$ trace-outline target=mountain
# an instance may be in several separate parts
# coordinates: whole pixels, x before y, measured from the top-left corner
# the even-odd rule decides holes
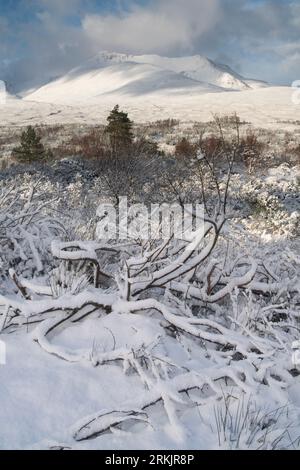
[[[266,83],[255,80],[247,79],[232,70],[227,66],[218,64],[204,57],[198,55],[189,57],[169,58],[156,55],[145,55],[137,56],[114,53],[101,52],[82,65],[75,68],[66,74],[27,94],[24,99],[34,101],[65,104],[84,103],[98,103],[104,96],[119,97],[136,97],[156,95],[168,96],[187,95],[197,95],[207,93],[212,93],[230,90],[238,91],[267,86]]]

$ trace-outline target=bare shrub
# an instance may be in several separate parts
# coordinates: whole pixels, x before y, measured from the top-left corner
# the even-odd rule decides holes
[[[233,113],[229,115],[214,115],[214,119],[209,123],[214,126],[217,120],[220,124],[221,124],[223,128],[231,128],[229,127],[235,128],[237,120],[238,120],[238,122],[239,126],[249,124],[244,120],[243,120],[235,113]]]
[[[196,153],[196,146],[190,142],[187,138],[183,138],[176,144],[175,151],[175,156],[178,158],[191,158],[195,157]]]
[[[103,129],[95,128],[88,133],[81,136],[75,136],[71,139],[70,144],[74,150],[74,154],[83,156],[84,158],[93,159],[107,156],[108,148],[108,139],[102,130]]]
[[[300,144],[296,146],[290,151],[290,152],[292,160],[296,162],[298,164],[300,164]]]
[[[175,127],[179,125],[180,121],[175,119],[170,118],[163,120],[159,120],[153,123],[151,123],[151,127],[153,127],[163,132],[167,132],[173,130],[174,128]]]
[[[240,151],[240,156],[243,161],[250,172],[252,171],[254,167],[257,167],[261,162],[262,155],[265,148],[265,146],[258,138],[256,134],[253,130],[249,130],[246,134],[241,140]]]
[[[219,155],[223,147],[223,143],[221,137],[219,136],[214,135],[210,135],[210,136],[203,139],[200,143],[200,148],[203,153],[208,159],[212,159]]]

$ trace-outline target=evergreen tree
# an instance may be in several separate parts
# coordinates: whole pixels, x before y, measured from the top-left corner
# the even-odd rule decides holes
[[[37,135],[35,130],[32,126],[28,126],[27,130],[22,133],[21,137],[20,146],[13,150],[13,156],[19,160],[20,162],[24,162],[28,163],[40,161],[46,158],[47,154],[43,145],[41,142],[41,138]]]
[[[123,149],[127,149],[133,142],[133,135],[132,131],[133,123],[128,117],[128,114],[119,110],[119,105],[116,105],[107,118],[108,124],[105,129],[109,136],[111,146],[114,152],[119,151]]]

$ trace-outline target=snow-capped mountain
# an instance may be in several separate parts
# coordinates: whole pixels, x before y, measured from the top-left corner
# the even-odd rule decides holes
[[[142,55],[138,56],[114,53],[102,52],[88,61],[87,63],[77,68],[72,71],[76,73],[104,67],[114,64],[129,63],[148,64],[163,70],[172,71],[185,77],[195,80],[199,82],[203,82],[223,88],[240,90],[252,87],[246,79],[225,65],[217,64],[205,57],[198,55],[194,56],[170,58],[157,55]],[[264,82],[257,82],[261,84]]]
[[[54,103],[68,104],[88,102],[95,103],[105,96],[136,97],[156,95],[168,96],[181,95],[194,95],[232,90],[238,91],[267,86],[264,82],[246,79],[226,66],[217,64],[206,58],[198,55],[190,57],[169,58],[156,55],[147,55],[137,56],[114,53],[101,52],[82,65],[73,69],[65,75],[48,83],[25,95],[26,100]]]

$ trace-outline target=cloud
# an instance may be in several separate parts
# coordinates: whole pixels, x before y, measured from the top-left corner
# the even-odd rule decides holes
[[[222,12],[213,30],[202,36],[200,41],[195,46],[200,51],[205,53],[213,58],[222,60],[226,56],[228,64],[239,69],[242,74],[267,80],[272,83],[290,84],[294,80],[300,76],[300,64],[293,60],[294,53],[285,46],[294,43],[299,43],[300,17],[300,4],[293,0],[287,0],[283,2],[279,0],[263,0],[259,1],[239,0],[222,0]]]
[[[179,53],[183,51],[193,50],[193,45],[203,34],[214,27],[220,7],[219,0],[188,0],[164,0],[164,2],[158,1],[152,2],[150,7],[141,7],[134,4],[129,11],[113,15],[86,15],[82,22],[83,30],[92,43],[97,44],[101,48],[131,53]]]

